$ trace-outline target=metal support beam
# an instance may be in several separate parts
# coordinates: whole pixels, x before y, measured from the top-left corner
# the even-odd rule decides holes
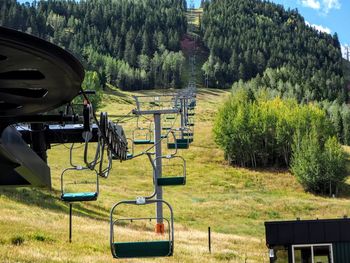
[[[32,133],[31,134],[31,147],[34,152],[46,163],[47,163],[47,146],[45,136],[45,128],[43,123],[32,123],[31,126]]]
[[[82,135],[84,129],[82,124],[69,124],[64,126],[60,125],[53,125],[45,126],[44,134],[45,140],[48,145],[56,143],[84,143],[84,139]],[[28,144],[32,144],[35,136],[34,134],[34,130],[29,128],[25,126],[16,126],[17,130],[21,133],[23,140]],[[92,137],[90,142],[98,142],[98,129],[95,123],[92,127]]]
[[[180,111],[177,109],[172,109],[156,110],[145,110],[143,111],[134,109],[132,112],[134,113],[132,114],[139,115],[146,115],[163,114],[176,114]]]
[[[161,126],[161,114],[157,113],[155,114],[154,115],[154,122],[155,126],[154,139],[155,144],[156,160],[155,180],[157,181],[157,178],[161,178],[162,176],[162,158],[157,158],[162,156],[161,132],[162,131]],[[157,224],[155,229],[156,233],[164,234],[163,211],[163,207],[161,202],[157,202],[159,203],[156,203],[156,210]],[[160,186],[156,186],[156,199],[159,200],[163,200],[163,194],[162,187]]]
[[[81,120],[81,118],[77,115],[71,115],[55,114],[57,115],[51,114],[53,115],[27,115],[23,116],[5,117],[0,116],[0,121],[3,123],[13,124],[16,123],[43,123],[52,122],[61,124],[66,123],[75,123]]]

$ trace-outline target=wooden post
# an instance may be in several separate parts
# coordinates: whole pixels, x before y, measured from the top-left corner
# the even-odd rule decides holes
[[[72,240],[72,205],[70,202],[69,207],[69,211],[70,209],[69,214],[69,241],[71,244]]]
[[[209,253],[211,253],[211,229],[212,228],[208,227],[208,241]]]

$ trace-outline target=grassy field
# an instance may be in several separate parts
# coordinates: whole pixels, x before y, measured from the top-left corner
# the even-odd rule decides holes
[[[215,114],[220,104],[228,95],[227,91],[199,89],[198,94],[195,134],[194,141],[189,150],[184,150],[179,153],[187,160],[188,168],[187,185],[183,187],[165,188],[163,198],[173,205],[175,216],[175,257],[162,259],[144,259],[124,261],[119,262],[268,262],[264,237],[264,221],[270,220],[329,218],[335,218],[350,214],[348,189],[344,189],[342,198],[321,197],[305,193],[294,177],[285,170],[253,170],[229,167],[224,160],[222,151],[213,142],[212,125]],[[68,244],[68,206],[59,200],[61,171],[69,165],[67,145],[53,147],[49,152],[49,162],[52,174],[53,186],[52,191],[26,188],[16,189],[1,189],[0,194],[0,262],[113,262],[109,248],[109,227],[108,220],[109,210],[115,202],[152,193],[152,177],[150,163],[143,157],[121,163],[117,161],[113,163],[113,170],[108,180],[101,179],[100,198],[95,202],[74,205],[73,232],[73,243]],[[131,93],[121,92],[115,89],[110,89],[104,99],[104,109],[111,114],[127,114],[133,107]],[[125,240],[132,240],[139,237],[152,238],[155,233],[141,229],[123,227],[118,229],[118,238]],[[140,210],[122,209],[122,215],[152,215],[153,209]],[[208,253],[206,232],[209,225],[213,229],[212,254]],[[124,125],[129,133],[136,124],[134,121]],[[137,92],[137,94],[158,94],[164,91]]]

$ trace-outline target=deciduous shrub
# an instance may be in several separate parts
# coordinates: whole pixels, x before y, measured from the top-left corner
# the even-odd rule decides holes
[[[324,193],[322,194],[330,193],[328,195],[337,194],[339,185],[344,182],[345,178],[347,175],[346,170],[344,153],[336,137],[329,137],[325,143],[321,143],[315,131],[308,133],[299,138],[295,135],[295,142],[293,146],[293,151],[291,165],[291,172],[295,175],[306,190],[318,193]]]
[[[246,167],[289,166],[291,157],[293,140],[294,135],[296,131],[302,134],[308,133],[312,126],[319,135],[321,141],[325,142],[328,137],[334,134],[334,128],[330,123],[325,112],[319,107],[313,104],[303,105],[298,104],[296,100],[292,99],[270,98],[268,92],[264,92],[254,93],[248,90],[239,89],[226,101],[223,107],[219,110],[214,127],[215,142],[224,150],[226,158],[231,164]]]
[[[255,93],[246,89],[237,89],[218,112],[214,127],[214,136],[217,143],[224,151],[225,157],[231,165],[236,165],[244,167],[264,167],[279,166],[290,167],[292,171],[306,190],[318,193],[336,194],[339,186],[344,180],[346,176],[345,158],[344,153],[336,136],[337,132],[326,111],[316,104],[299,104],[295,99],[283,99],[276,97],[265,91]]]

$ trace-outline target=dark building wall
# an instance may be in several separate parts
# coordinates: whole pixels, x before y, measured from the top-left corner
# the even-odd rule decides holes
[[[334,263],[349,263],[350,261],[350,243],[334,243],[333,246],[333,251]]]

